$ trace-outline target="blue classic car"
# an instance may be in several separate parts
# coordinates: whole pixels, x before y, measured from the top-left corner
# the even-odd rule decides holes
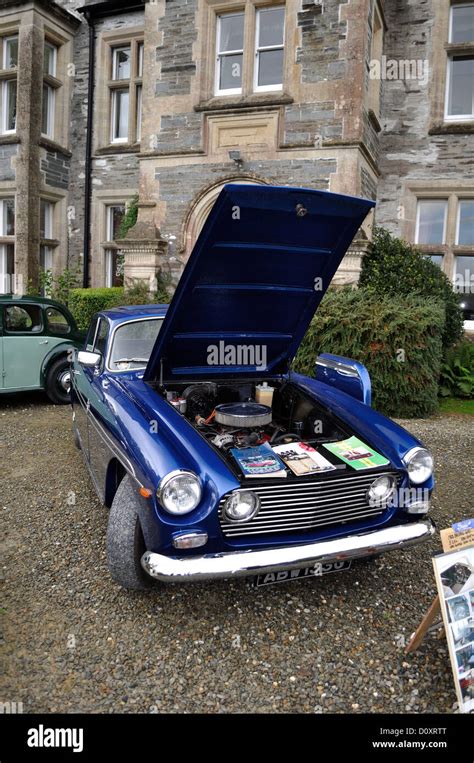
[[[433,460],[428,450],[408,432],[370,407],[370,380],[364,368],[356,362],[329,354],[318,357],[315,379],[292,372],[291,363],[314,314],[356,232],[374,203],[366,200],[310,190],[283,187],[228,185],[220,194],[189,259],[170,306],[124,307],[95,315],[84,348],[73,363],[72,394],[74,432],[100,498],[110,510],[107,538],[108,563],[113,578],[125,588],[140,589],[158,581],[188,581],[254,575],[267,582],[300,570],[315,574],[343,567],[351,560],[419,543],[431,537],[435,528],[427,515],[433,485]],[[276,445],[299,445],[298,463],[275,459]],[[320,462],[311,468],[311,456]]]

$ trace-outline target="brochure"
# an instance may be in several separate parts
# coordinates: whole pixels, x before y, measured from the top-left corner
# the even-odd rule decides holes
[[[295,475],[300,476],[326,471],[334,470],[336,467],[332,464],[311,446],[302,442],[294,442],[286,444],[277,445],[272,448]]]
[[[328,450],[354,469],[359,470],[370,468],[376,468],[380,466],[388,465],[389,461],[383,456],[375,451],[355,436],[339,442],[325,444],[322,446]]]
[[[245,477],[250,478],[275,477],[287,477],[285,465],[278,456],[267,443],[261,445],[253,447],[240,449],[232,448],[231,452]]]

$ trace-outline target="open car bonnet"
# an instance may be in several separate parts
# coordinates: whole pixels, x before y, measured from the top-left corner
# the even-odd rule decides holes
[[[227,185],[222,190],[196,243],[182,275],[151,354],[144,376],[145,381],[249,377],[262,378],[286,373],[308,328],[312,318],[356,232],[375,202],[368,200],[299,188],[252,185]]]

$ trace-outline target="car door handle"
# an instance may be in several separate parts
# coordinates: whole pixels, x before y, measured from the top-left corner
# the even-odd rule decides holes
[[[48,340],[43,340],[38,343],[41,345],[47,345],[49,343]]]

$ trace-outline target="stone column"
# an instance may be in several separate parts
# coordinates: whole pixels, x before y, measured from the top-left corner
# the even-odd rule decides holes
[[[17,201],[16,206],[16,227],[15,272],[26,288],[30,280],[35,287],[38,283],[39,223],[39,204],[41,180],[39,142],[41,135],[42,103],[43,51],[44,35],[34,11],[29,11],[23,18],[19,31],[18,91],[17,106],[17,134],[20,141],[16,164]]]
[[[143,203],[139,205],[139,217],[134,227],[129,230],[125,238],[115,242],[124,257],[124,283],[125,289],[130,288],[138,281],[146,283],[150,294],[157,290],[157,277],[160,272],[168,269],[167,255],[168,251],[168,243],[161,235],[160,231],[153,221],[151,215],[147,214],[149,204]]]
[[[333,284],[338,286],[351,285],[356,286],[359,280],[362,264],[363,256],[368,253],[371,247],[371,242],[366,238],[364,233],[360,230],[348,250],[340,265],[338,270],[335,275],[333,280]]]

